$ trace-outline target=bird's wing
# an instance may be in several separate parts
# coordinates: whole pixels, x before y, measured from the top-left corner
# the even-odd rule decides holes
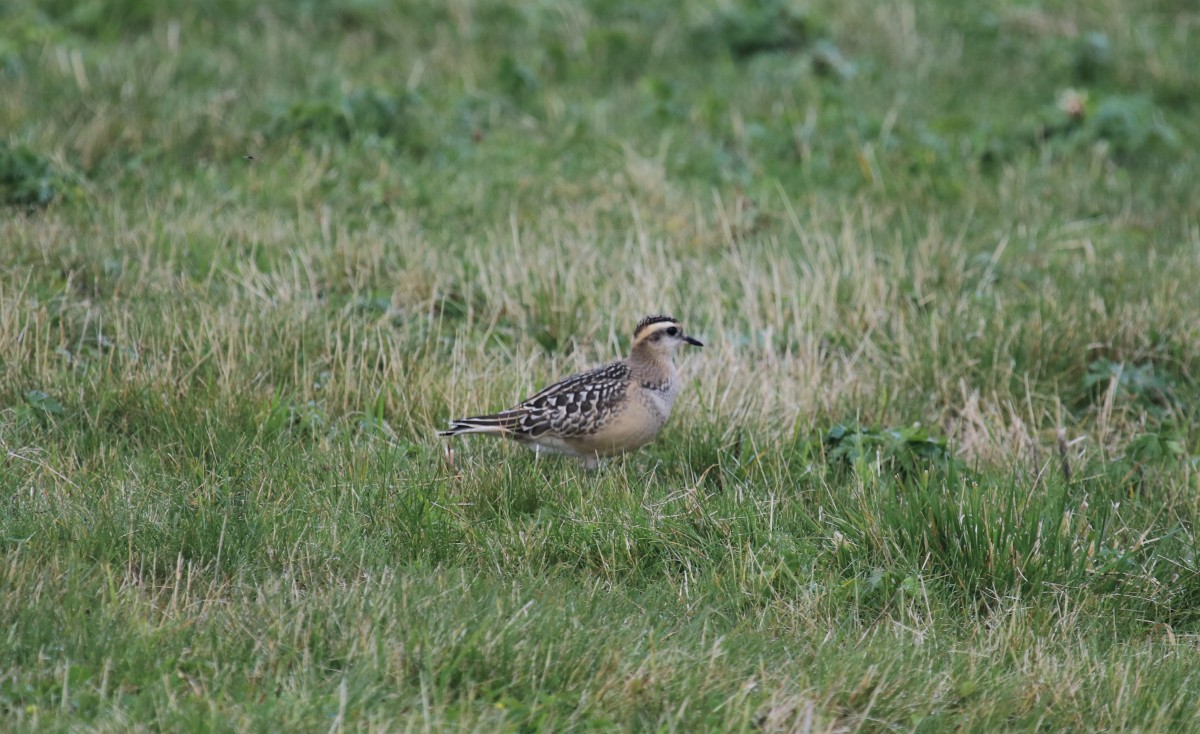
[[[570,377],[551,385],[522,402],[519,406],[505,413],[522,413],[517,432],[534,438],[547,432],[562,436],[587,435],[603,425],[622,401],[630,379],[629,366],[622,362],[614,362]]]

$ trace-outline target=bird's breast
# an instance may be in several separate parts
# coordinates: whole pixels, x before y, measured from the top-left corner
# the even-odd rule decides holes
[[[668,381],[660,384],[643,383],[637,394],[637,400],[649,414],[646,418],[651,421],[657,420],[657,428],[664,424],[671,412],[677,391],[676,381]]]

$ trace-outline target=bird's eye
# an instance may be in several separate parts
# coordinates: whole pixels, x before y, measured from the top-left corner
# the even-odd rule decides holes
[[[676,336],[679,334],[679,330],[676,326],[672,326],[666,329],[666,333],[670,336]]]

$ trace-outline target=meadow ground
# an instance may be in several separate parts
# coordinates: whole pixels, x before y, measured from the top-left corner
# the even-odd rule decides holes
[[[380,0],[160,3],[149,0],[8,0],[0,13],[0,729],[135,730],[1192,731],[1200,727],[1200,562],[1197,551],[1200,366],[1200,16],[1191,0],[851,2]],[[564,373],[621,355],[642,314],[671,311],[709,345],[682,357],[686,385],[661,440],[592,474],[494,441],[459,442],[452,466],[432,432],[453,415],[504,406]]]

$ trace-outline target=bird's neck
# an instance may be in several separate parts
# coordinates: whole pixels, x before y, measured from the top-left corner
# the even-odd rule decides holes
[[[640,382],[654,384],[664,384],[672,382],[676,375],[676,369],[672,359],[668,356],[639,346],[634,348],[628,361],[632,377]]]

